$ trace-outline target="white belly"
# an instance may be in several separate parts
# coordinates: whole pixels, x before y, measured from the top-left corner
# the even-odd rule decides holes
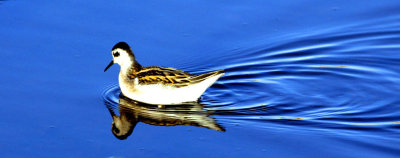
[[[167,86],[160,84],[141,85],[136,82],[135,81],[134,86],[129,86],[132,88],[127,88],[127,85],[122,85],[125,83],[120,83],[120,87],[121,91],[126,97],[142,102],[152,104],[178,104],[186,102],[193,102],[197,101],[207,88],[211,86],[222,74],[210,78],[203,81],[202,82],[187,86],[178,88],[173,86]]]
[[[194,89],[191,89],[187,87],[177,88],[170,86],[163,86],[159,84],[154,84],[150,85],[136,85],[135,87],[135,91],[128,92],[124,92],[121,88],[122,93],[128,97],[135,100],[151,104],[177,104],[185,102],[196,101],[201,96],[202,92],[200,93]]]

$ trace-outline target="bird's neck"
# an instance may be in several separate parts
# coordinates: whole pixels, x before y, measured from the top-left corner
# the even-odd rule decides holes
[[[134,73],[139,72],[142,67],[136,60],[132,59],[132,60],[127,61],[123,64],[119,65],[121,66],[120,73],[124,75],[136,74]]]

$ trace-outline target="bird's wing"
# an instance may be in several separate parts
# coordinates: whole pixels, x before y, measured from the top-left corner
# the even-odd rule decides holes
[[[185,86],[185,83],[189,83],[190,82],[189,78],[196,75],[194,75],[184,71],[171,68],[159,67],[145,67],[134,76],[138,78],[139,84],[159,84],[170,85],[174,86],[179,87]]]
[[[177,87],[184,87],[193,84],[198,83],[208,78],[218,74],[223,73],[223,70],[216,71],[204,74],[198,75],[194,75],[190,73],[180,70],[172,68],[158,67],[144,67],[144,68],[137,73],[136,73],[135,77],[138,78],[139,84],[160,84],[169,85]]]

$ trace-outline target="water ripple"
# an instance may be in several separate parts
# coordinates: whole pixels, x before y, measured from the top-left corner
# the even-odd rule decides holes
[[[375,30],[371,29],[324,33],[320,35],[304,36],[277,45],[260,47],[244,50],[234,57],[225,59],[232,62],[219,68],[225,68],[227,73],[220,81],[207,92],[203,99],[204,103],[208,103],[209,109],[216,110],[228,119],[260,121],[261,120],[276,121],[281,124],[293,124],[283,120],[295,120],[297,126],[301,120],[301,124],[320,128],[357,129],[355,128],[388,127],[399,127],[400,117],[399,71],[400,57],[400,29],[392,28]]]
[[[356,27],[343,27],[339,29],[330,29],[324,33],[305,36],[296,36],[271,45],[263,45],[246,49],[235,49],[234,54],[219,59],[225,61],[214,65],[204,65],[216,69],[225,69],[227,73],[203,95],[201,102],[206,106],[205,110],[211,110],[228,124],[238,120],[256,122],[257,126],[263,127],[263,122],[275,123],[281,125],[308,127],[321,130],[337,129],[356,130],[375,130],[384,131],[400,127],[400,83],[400,67],[400,36],[399,23],[392,21],[385,28],[379,23],[374,23],[379,29],[367,24]],[[116,104],[120,93],[118,86],[113,86],[104,93],[105,102]],[[200,67],[195,73],[202,73],[209,70]]]

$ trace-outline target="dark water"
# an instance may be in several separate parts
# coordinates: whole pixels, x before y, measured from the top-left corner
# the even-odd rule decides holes
[[[228,2],[200,1],[184,2],[180,1],[116,2],[79,1],[61,2],[0,1],[0,45],[2,62],[0,68],[2,74],[0,95],[4,105],[0,107],[1,120],[0,157],[318,157],[399,157],[400,150],[400,2],[395,0],[377,1],[311,1],[261,1],[242,1]],[[121,100],[117,83],[117,65],[103,74],[103,70],[111,58],[110,50],[117,41],[126,41],[131,45],[139,62],[146,66],[157,65],[177,68],[197,74],[225,68],[227,73],[203,95],[199,104],[189,105],[185,107],[160,107],[127,103],[125,108],[118,107]],[[125,140],[116,139],[112,132],[113,115],[140,118],[131,135]]]

